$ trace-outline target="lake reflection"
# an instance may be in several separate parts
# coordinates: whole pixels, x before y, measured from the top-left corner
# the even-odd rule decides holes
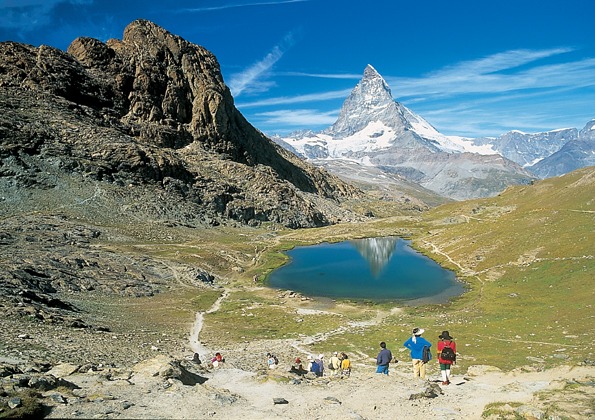
[[[451,297],[459,295],[464,291],[461,283],[457,282],[453,272],[442,268],[435,262],[412,249],[407,241],[396,237],[385,237],[349,241],[333,244],[325,243],[313,246],[299,247],[287,252],[290,258],[289,263],[271,273],[267,283],[272,287],[297,291],[305,295],[360,300],[384,301],[391,300],[412,303],[438,303],[445,302]]]

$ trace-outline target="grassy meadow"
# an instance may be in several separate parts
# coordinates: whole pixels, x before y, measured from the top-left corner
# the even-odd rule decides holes
[[[313,229],[289,230],[265,226],[257,228],[215,228],[202,231],[173,229],[167,232],[168,243],[119,244],[120,248],[149,255],[163,260],[189,263],[211,271],[229,292],[219,310],[206,315],[201,338],[210,343],[241,343],[254,340],[291,339],[319,334],[322,338],[310,347],[312,353],[344,350],[361,358],[377,354],[379,341],[386,341],[399,359],[407,359],[399,350],[414,326],[426,328],[426,338],[435,343],[441,330],[448,330],[457,339],[461,372],[471,365],[488,364],[507,370],[525,366],[541,369],[561,364],[575,364],[594,359],[595,245],[595,168],[585,168],[562,177],[538,181],[534,185],[511,187],[496,197],[445,204],[428,211],[375,219],[365,223],[339,225]],[[400,304],[288,298],[279,291],[266,287],[266,275],[286,261],[283,251],[295,246],[365,237],[391,235],[412,239],[413,247],[455,272],[468,288],[466,293],[447,304],[410,307]],[[176,325],[187,332],[194,319],[191,309],[205,310],[221,293],[216,290],[178,293],[164,289],[162,299],[170,303],[159,311],[146,311],[142,315],[158,328],[171,315],[178,320],[182,317],[187,321]],[[370,210],[379,215],[381,203],[368,203]],[[180,305],[172,304],[168,297],[179,299]]]

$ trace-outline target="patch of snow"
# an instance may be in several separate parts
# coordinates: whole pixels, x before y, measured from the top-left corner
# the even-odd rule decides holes
[[[534,160],[523,165],[524,168],[530,167],[536,164],[545,158],[536,158]]]

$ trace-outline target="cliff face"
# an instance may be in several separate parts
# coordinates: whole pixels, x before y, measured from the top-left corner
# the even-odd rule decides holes
[[[358,196],[361,192],[325,172],[308,165],[274,144],[248,123],[235,107],[229,90],[224,83],[216,58],[205,49],[176,36],[148,21],[138,20],[126,27],[122,40],[110,40],[106,43],[90,38],[76,38],[66,52],[45,46],[36,47],[8,42],[0,45],[0,189],[9,202],[34,208],[50,198],[40,199],[39,192],[63,187],[65,204],[82,199],[67,184],[106,186],[127,188],[114,193],[134,199],[135,194],[142,196],[144,205],[137,205],[136,210],[150,218],[182,220],[186,223],[220,223],[232,219],[243,223],[276,222],[292,227],[318,226],[354,217],[338,207],[340,199]],[[154,210],[159,200],[177,204],[183,211]],[[114,212],[126,213],[124,208],[108,204]]]

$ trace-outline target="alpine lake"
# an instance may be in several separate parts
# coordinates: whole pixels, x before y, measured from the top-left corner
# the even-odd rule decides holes
[[[397,237],[382,237],[346,241],[332,244],[326,243],[310,246],[297,247],[286,252],[290,259],[288,263],[272,272],[268,278],[268,286],[279,289],[293,290],[307,296],[360,301],[382,302],[393,301],[411,305],[435,303],[445,303],[451,298],[461,295],[465,290],[462,283],[457,280],[454,272],[444,269],[434,261],[411,248],[408,241]]]

